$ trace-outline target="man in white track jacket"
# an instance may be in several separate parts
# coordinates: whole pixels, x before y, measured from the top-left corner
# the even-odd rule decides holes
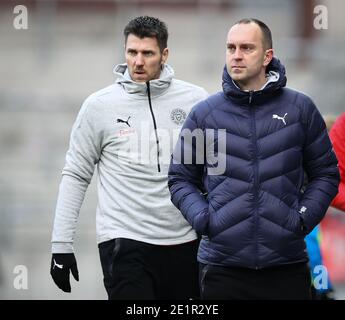
[[[166,62],[168,55],[167,41],[168,35],[166,25],[155,17],[137,17],[129,22],[124,31],[126,64],[117,65],[114,69],[117,79],[115,83],[89,96],[83,104],[73,127],[57,201],[52,239],[51,274],[57,286],[65,292],[71,292],[69,277],[70,270],[75,279],[79,279],[73,244],[78,216],[86,191],[96,167],[98,175],[98,203],[96,216],[97,240],[104,277],[104,283],[109,299],[186,299],[198,296],[198,269],[196,258],[198,243],[196,233],[171,202],[167,182],[167,174],[171,154],[183,122],[193,105],[207,97],[206,90],[192,84],[174,79],[174,71]]]

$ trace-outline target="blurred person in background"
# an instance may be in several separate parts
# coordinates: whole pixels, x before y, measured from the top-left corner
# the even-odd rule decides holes
[[[330,131],[330,136],[333,146],[335,152],[338,159],[340,175],[340,180],[339,189],[338,193],[330,205],[342,211],[345,211],[345,113],[342,113],[336,120]]]
[[[166,63],[169,52],[167,47],[168,31],[165,23],[154,17],[142,16],[130,21],[124,29],[126,63],[117,65],[114,69],[117,79],[115,83],[89,96],[84,103],[73,126],[58,196],[52,238],[51,275],[57,286],[65,292],[70,292],[70,271],[78,282],[79,276],[73,246],[79,212],[87,189],[96,167],[98,172],[98,203],[96,216],[97,228],[97,239],[104,278],[104,283],[109,299],[189,299],[199,296],[197,255],[198,241],[196,233],[171,202],[167,182],[167,173],[173,146],[172,135],[177,128],[177,134],[192,106],[207,96],[207,92],[198,86],[175,79],[172,67]],[[164,149],[167,157],[164,162]]]
[[[188,116],[183,126],[169,169],[169,184],[172,200],[192,226],[202,237],[199,249],[201,299],[311,299],[311,280],[304,237],[321,221],[338,189],[339,175],[336,158],[322,116],[310,98],[300,92],[285,87],[286,83],[285,67],[273,55],[271,30],[264,23],[256,19],[243,19],[231,27],[227,35],[226,62],[223,73],[222,91],[197,104]],[[205,137],[205,143],[218,155],[218,166],[221,160],[225,161],[223,173],[214,170],[216,163],[208,160],[210,149],[201,147],[192,139],[185,138],[188,132],[198,132],[202,136],[207,130],[215,132],[211,138]],[[301,194],[305,170],[309,179],[305,191]],[[193,161],[187,164],[180,155],[193,154]],[[199,157],[207,158],[202,164],[194,159]],[[225,130],[225,138],[221,142],[219,137]]]
[[[334,288],[332,284],[328,273],[327,276],[327,283],[319,283],[319,278],[324,282],[324,278],[320,277],[320,271],[319,267],[325,267],[322,255],[321,248],[322,234],[321,230],[320,225],[317,225],[305,238],[309,259],[309,263],[311,274],[311,292],[313,300],[334,300]],[[336,119],[336,116],[330,115],[323,116],[326,126],[328,133],[331,129]],[[307,176],[305,173],[305,187],[307,184]]]
[[[334,296],[342,299],[342,286],[345,280],[345,274],[344,263],[345,255],[344,251],[345,243],[345,163],[345,113],[341,113],[336,119],[333,126],[330,129],[329,134],[337,157],[340,174],[340,182],[338,192],[333,200],[325,218],[321,223],[321,237],[320,241],[322,257],[335,290]]]

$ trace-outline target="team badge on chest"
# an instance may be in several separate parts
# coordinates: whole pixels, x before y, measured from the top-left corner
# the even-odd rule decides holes
[[[186,117],[187,116],[185,111],[182,109],[178,108],[171,110],[171,114],[170,117],[173,122],[178,125],[180,125],[185,121]]]

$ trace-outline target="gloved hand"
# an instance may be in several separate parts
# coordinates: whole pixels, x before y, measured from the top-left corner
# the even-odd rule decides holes
[[[79,276],[77,267],[77,263],[75,258],[74,253],[58,253],[52,254],[51,265],[50,273],[56,285],[62,290],[66,292],[71,292],[71,289],[69,276],[71,272],[76,281],[79,281]]]

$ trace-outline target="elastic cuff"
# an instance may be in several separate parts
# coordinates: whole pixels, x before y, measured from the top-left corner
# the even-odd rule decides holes
[[[63,242],[52,242],[52,253],[74,253],[73,243]]]

